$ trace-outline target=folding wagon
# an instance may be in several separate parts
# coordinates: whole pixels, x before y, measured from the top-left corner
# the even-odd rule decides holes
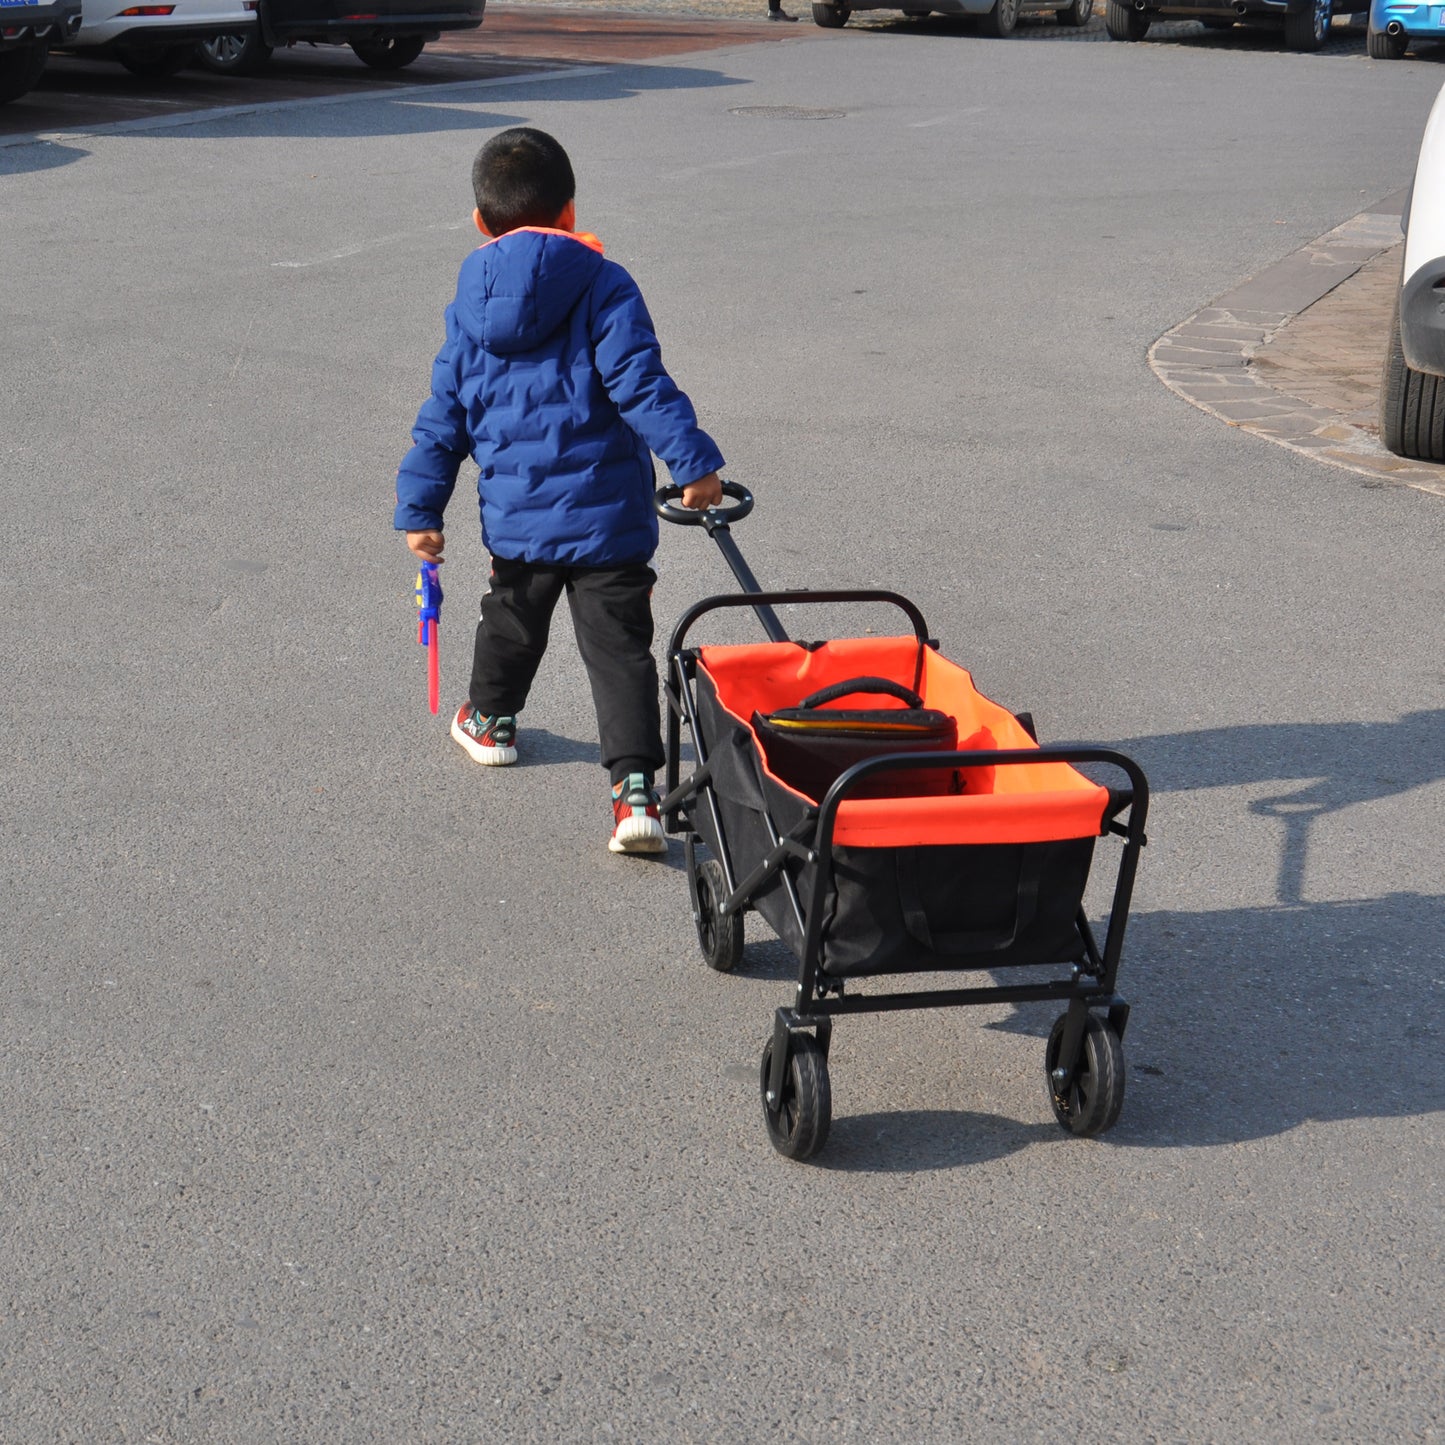
[[[702,599],[682,616],[671,635],[667,656],[666,827],[683,838],[695,926],[706,963],[726,973],[741,961],[746,913],[758,912],[796,956],[800,968],[792,1005],[778,1008],[760,1066],[760,1088],[767,1131],[779,1153],[804,1160],[824,1146],[831,1120],[828,1054],[834,1020],[843,1014],[1053,1000],[1065,1005],[1047,1040],[1044,1063],[1049,1102],[1061,1126],[1075,1135],[1098,1135],[1116,1122],[1125,1093],[1122,1042],[1130,1011],[1115,985],[1147,812],[1148,780],[1131,758],[1102,747],[1039,747],[1029,714],[1013,714],[976,691],[967,671],[941,656],[916,605],[889,590],[762,592],[728,531],[753,508],[746,489],[725,483],[732,506],[697,513],[674,505],[679,487],[659,490],[656,509],[669,521],[703,526],[720,548],[744,592]],[[787,636],[773,608],[785,604],[876,603],[902,612],[911,630],[901,635],[798,642]],[[1082,906],[1097,837],[1121,838],[1119,870],[1101,949]],[[754,610],[769,640],[749,645],[689,646],[689,635],[705,615],[741,607]],[[993,984],[851,992],[862,980],[984,971],[1008,975]],[[1120,786],[1095,783],[1074,765],[1105,764]],[[1050,970],[1043,981],[1016,981],[1014,970]],[[682,729],[692,744],[691,771],[683,778]]]

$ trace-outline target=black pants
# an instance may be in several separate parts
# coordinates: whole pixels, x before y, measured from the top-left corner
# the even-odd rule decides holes
[[[578,647],[589,677],[598,723],[602,762],[614,783],[636,771],[651,776],[663,764],[657,671],[652,653],[653,627],[650,598],[656,575],[646,563],[610,568],[530,564],[493,557],[489,591],[482,597],[469,699],[483,715],[515,715],[522,711],[547,645],[552,612],[565,590]]]

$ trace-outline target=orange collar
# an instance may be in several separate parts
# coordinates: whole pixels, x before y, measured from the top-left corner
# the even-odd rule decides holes
[[[479,249],[512,235],[526,233],[561,237],[581,243],[599,254],[604,254],[603,245],[597,237],[590,233],[572,232],[542,227],[521,227],[505,233],[503,237],[491,238],[484,241]]]

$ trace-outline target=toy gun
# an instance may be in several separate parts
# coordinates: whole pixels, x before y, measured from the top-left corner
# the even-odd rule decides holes
[[[444,595],[439,580],[437,563],[424,562],[416,577],[415,598],[418,609],[418,643],[428,648],[428,689],[430,712],[435,715],[439,710],[439,629],[440,613]]]

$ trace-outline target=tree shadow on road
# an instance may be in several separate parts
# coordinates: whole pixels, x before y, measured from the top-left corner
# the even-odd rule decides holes
[[[505,92],[506,113],[487,108],[503,98],[487,92],[487,80],[419,84],[378,95],[375,89],[311,99],[298,95],[294,102],[269,101],[248,112],[225,114],[137,134],[208,139],[248,134],[271,138],[331,138],[416,135],[459,130],[480,132],[527,122],[531,118],[524,108],[533,102],[590,104],[602,101],[626,99],[648,91],[729,87],[745,83],[715,70],[649,64],[645,66],[611,66],[599,73],[573,76],[544,75],[509,83]],[[475,84],[475,95],[466,93]]]

